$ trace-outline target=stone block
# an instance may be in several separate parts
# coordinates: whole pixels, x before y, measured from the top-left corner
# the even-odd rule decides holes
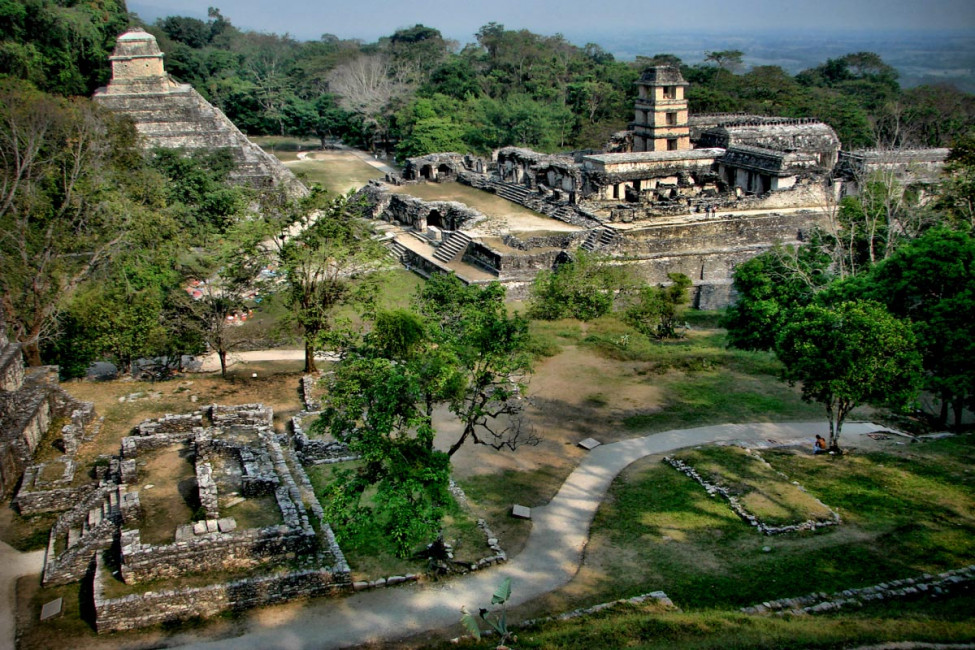
[[[40,620],[43,621],[59,615],[61,614],[63,605],[63,598],[60,597],[56,599],[44,604],[41,611]]]
[[[512,516],[516,518],[531,520],[531,509],[528,507],[516,504],[512,508]]]
[[[227,533],[232,531],[236,529],[237,525],[235,519],[231,517],[222,518],[217,521],[217,524],[220,532]]]
[[[205,521],[198,521],[193,524],[193,530],[194,534],[199,535],[207,533],[207,525]]]
[[[205,523],[207,532],[218,532],[218,524],[217,520],[212,519],[208,519]]]
[[[590,437],[583,440],[577,443],[578,446],[588,451],[589,451],[600,445],[601,443],[595,439]]]

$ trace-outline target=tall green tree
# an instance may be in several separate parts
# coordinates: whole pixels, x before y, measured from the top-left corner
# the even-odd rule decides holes
[[[865,301],[843,302],[831,308],[812,305],[799,309],[782,329],[776,341],[776,355],[785,367],[781,377],[792,385],[800,383],[804,400],[819,402],[824,406],[829,420],[829,446],[837,449],[844,421],[852,409],[864,403],[893,406],[902,408],[910,405],[916,397],[921,379],[921,356],[918,352],[915,337],[908,324],[895,318],[879,304]]]
[[[642,333],[649,337],[660,339],[671,338],[679,338],[683,336],[681,317],[690,300],[689,289],[693,283],[689,277],[681,273],[669,273],[668,277],[671,281],[670,285],[646,286],[638,290],[635,302],[625,310],[625,319]]]
[[[302,332],[305,350],[305,372],[316,371],[315,352],[328,346],[336,324],[336,310],[344,304],[370,309],[377,293],[380,278],[376,272],[382,269],[387,258],[386,249],[373,238],[370,224],[357,217],[348,197],[332,196],[320,191],[313,191],[309,197],[295,199],[277,194],[266,198],[262,207],[270,229],[266,245],[275,250],[274,255],[284,275],[286,300],[294,321]]]
[[[751,259],[736,268],[734,274],[734,289],[737,295],[736,301],[728,309],[721,324],[728,330],[729,344],[740,349],[769,350],[773,348],[778,333],[789,320],[791,311],[810,304],[818,292],[832,280],[829,271],[830,258],[822,253],[814,246],[802,246],[797,249],[777,248]]]
[[[157,175],[146,167],[132,124],[103,110],[86,99],[67,100],[46,95],[13,80],[0,81],[0,280],[0,296],[12,335],[23,344],[29,364],[41,364],[40,345],[53,334],[63,300],[120,253],[141,247],[150,239],[169,233],[171,225],[159,209],[165,205]]]
[[[966,403],[970,404],[975,393],[975,315],[975,238],[965,232],[937,229],[928,232],[897,251],[889,258],[872,269],[863,283],[865,296],[885,304],[891,313],[910,322],[916,335],[925,371],[924,388],[941,399],[940,424],[946,424],[949,404],[953,406],[956,427],[960,427],[962,412]]]
[[[465,442],[509,450],[538,441],[520,419],[525,383],[531,367],[527,350],[527,321],[517,316],[509,316],[504,305],[504,289],[496,284],[486,287],[466,286],[453,276],[435,276],[415,295],[415,312],[403,310],[379,313],[372,331],[343,358],[330,382],[323,413],[315,428],[327,430],[364,460],[357,469],[344,471],[326,489],[330,513],[340,524],[341,534],[353,542],[372,526],[393,539],[400,555],[410,554],[419,543],[430,542],[438,533],[446,498],[450,458]],[[446,452],[434,448],[434,409],[443,405],[454,417],[462,432]],[[371,507],[364,503],[363,496],[372,485],[377,491]]]

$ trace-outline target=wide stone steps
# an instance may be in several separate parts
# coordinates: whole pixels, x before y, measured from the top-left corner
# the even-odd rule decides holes
[[[387,248],[391,257],[401,263],[405,261],[408,250],[403,244],[393,238],[387,242]]]
[[[451,234],[437,249],[432,256],[439,261],[446,263],[453,261],[466,250],[471,240],[469,236],[464,233],[458,231]]]
[[[616,242],[618,238],[618,234],[614,231],[608,228],[597,228],[589,231],[587,235],[586,239],[580,247],[584,250],[591,252],[606,247],[610,246]]]

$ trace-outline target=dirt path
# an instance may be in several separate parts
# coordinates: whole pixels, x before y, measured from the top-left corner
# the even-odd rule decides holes
[[[512,606],[522,604],[566,584],[578,571],[588,536],[589,526],[612,481],[626,466],[648,455],[667,453],[684,447],[723,441],[741,441],[756,445],[808,441],[823,428],[823,422],[777,424],[773,423],[730,424],[671,431],[603,445],[586,455],[548,505],[532,510],[533,526],[526,549],[506,564],[442,583],[429,583],[360,593],[338,600],[318,599],[298,608],[287,609],[279,616],[252,617],[243,636],[211,642],[200,642],[189,634],[171,638],[171,642],[197,648],[224,648],[235,650],[274,648],[293,650],[308,648],[338,648],[372,642],[388,642],[457,623],[462,604],[473,610],[489,603],[498,582],[509,576],[513,582]],[[884,428],[871,423],[847,423],[844,433],[858,442],[867,434]]]

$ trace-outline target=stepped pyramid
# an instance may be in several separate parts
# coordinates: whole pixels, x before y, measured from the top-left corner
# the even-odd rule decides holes
[[[130,116],[148,147],[193,150],[227,148],[232,151],[237,167],[230,175],[233,182],[254,187],[281,186],[293,194],[304,194],[308,191],[282,163],[248,140],[222,112],[208,102],[189,85],[175,82],[165,72],[162,53],[154,36],[141,29],[133,29],[118,37],[116,47],[111,58],[113,75],[109,85],[96,91],[94,100],[112,110]]]

